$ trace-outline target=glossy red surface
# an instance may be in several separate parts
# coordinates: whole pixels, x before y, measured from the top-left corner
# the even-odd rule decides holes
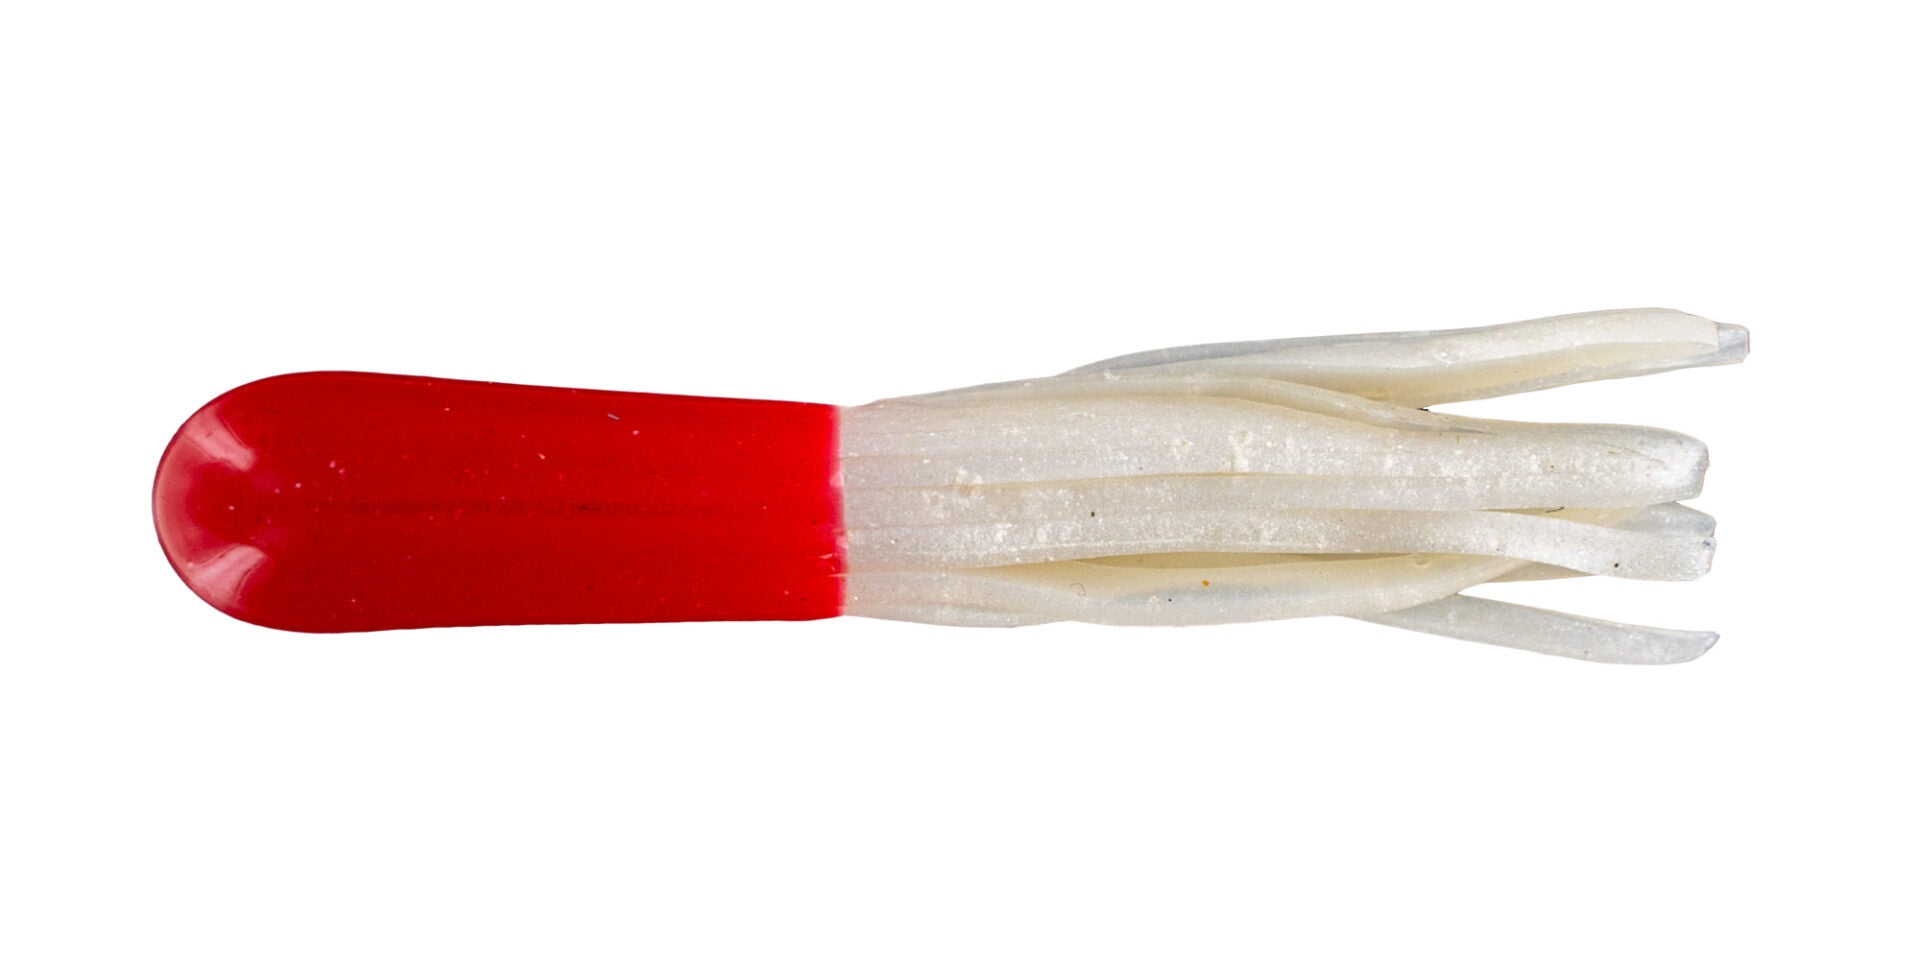
[[[283,629],[330,632],[453,625],[815,618],[837,615],[840,605],[839,500],[834,481],[835,408],[819,405],[548,388],[360,373],[305,373],[260,380],[220,396],[186,421],[162,457],[154,489],[155,524],[166,555],[189,586],[214,607],[250,622]]]

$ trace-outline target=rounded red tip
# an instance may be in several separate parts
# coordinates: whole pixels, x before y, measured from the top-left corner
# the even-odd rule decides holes
[[[178,574],[206,602],[227,613],[247,620],[247,586],[261,584],[273,538],[274,518],[262,513],[263,501],[249,488],[259,462],[259,452],[236,435],[220,413],[223,407],[239,390],[203,407],[180,428],[162,456],[154,484],[154,517],[161,546]]]
[[[207,603],[242,620],[283,629],[324,632],[453,625],[739,619],[807,619],[838,614],[840,598],[839,502],[834,480],[834,409],[829,406],[561,389],[355,373],[308,373],[269,378],[240,387],[207,404],[182,426],[161,458],[154,489],[154,515],[161,546],[180,577]]]

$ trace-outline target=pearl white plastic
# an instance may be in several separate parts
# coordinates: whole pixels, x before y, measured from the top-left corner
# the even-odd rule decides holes
[[[1601,661],[1663,664],[1693,658],[1711,646],[1715,635],[1615,624],[1456,594],[1491,580],[1591,574],[1680,581],[1706,573],[1714,544],[1711,518],[1675,504],[1698,494],[1708,461],[1704,444],[1657,428],[1503,422],[1428,412],[1427,405],[1743,359],[1747,331],[1676,311],[1648,309],[1579,314],[1469,330],[1351,336],[1183,347],[1118,358],[1053,377],[884,401],[842,411],[840,450],[847,542],[847,614],[969,625],[1017,625],[1064,619],[1115,624],[1187,625],[1321,615],[1358,617],[1437,634]]]

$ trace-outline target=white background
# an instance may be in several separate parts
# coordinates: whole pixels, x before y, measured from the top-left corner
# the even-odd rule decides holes
[[[0,950],[11,958],[568,957],[1914,956],[1916,929],[1914,525],[1908,502],[1917,254],[1914,27],[1896,3],[998,4],[25,3],[0,13],[0,313],[5,323],[7,624],[0,668]],[[1750,363],[1457,407],[1489,415],[1649,422],[1706,437],[1716,457],[1702,506],[1722,520],[1718,568],[1700,583],[1520,583],[1501,595],[1617,619],[1722,631],[1720,646],[1686,667],[1611,668],[1324,620],[1165,631],[1063,625],[995,633],[865,621],[486,629],[336,636],[280,634],[224,619],[179,584],[154,544],[146,502],[153,464],[177,423],[224,388],[281,371],[327,368],[842,403],[1059,370],[1108,355],[1185,342],[1482,324],[1612,306],[1675,306],[1754,330]]]

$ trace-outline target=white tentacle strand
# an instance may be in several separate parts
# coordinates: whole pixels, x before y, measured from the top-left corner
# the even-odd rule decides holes
[[[1685,435],[1646,427],[1503,422],[1428,412],[1433,404],[1742,360],[1747,331],[1676,311],[1644,309],[1571,315],[1477,329],[1204,345],[1120,357],[1053,377],[890,400],[842,411],[840,449],[846,530],[847,614],[951,624],[1007,626],[1066,620],[1114,624],[1189,625],[1324,615],[1349,616],[1447,636],[1606,662],[1667,663],[1693,659],[1712,645],[1715,635],[1619,624],[1458,595],[1482,582],[1588,575],[1683,581],[1706,573],[1714,545],[1712,519],[1675,503],[1698,495],[1707,463],[1705,446]]]

